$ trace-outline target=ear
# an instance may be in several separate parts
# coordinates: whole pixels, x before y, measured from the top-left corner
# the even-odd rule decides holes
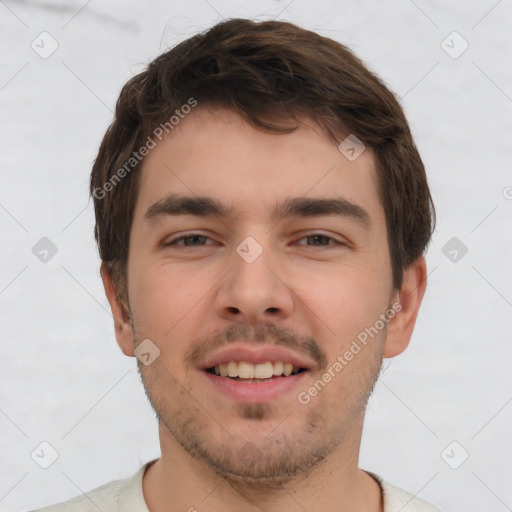
[[[134,339],[131,321],[131,316],[127,313],[128,309],[119,297],[117,291],[114,280],[106,264],[102,261],[100,271],[106,295],[109,302],[114,320],[115,332],[116,339],[118,344],[125,355],[134,357]]]
[[[425,292],[427,281],[426,262],[424,256],[420,256],[407,268],[404,271],[403,282],[400,290],[396,290],[395,297],[393,304],[399,303],[401,307],[397,312],[394,317],[390,319],[387,328],[387,335],[385,343],[383,357],[388,358],[395,357],[406,349],[410,341],[415,324],[417,315]]]

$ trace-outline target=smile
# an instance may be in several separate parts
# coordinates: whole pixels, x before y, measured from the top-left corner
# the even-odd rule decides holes
[[[242,380],[257,381],[261,380],[265,381],[270,380],[274,377],[279,377],[283,376],[287,377],[305,371],[305,368],[296,367],[291,364],[280,361],[272,362],[268,361],[263,363],[254,364],[246,361],[229,361],[228,363],[220,364],[206,370],[220,377],[228,377],[237,380]]]
[[[304,368],[295,367],[289,363],[283,363],[279,361],[254,364],[243,361],[231,361],[227,363],[217,365],[201,372],[207,379],[209,385],[213,386],[214,392],[240,403],[266,403],[274,401],[279,398],[284,397],[289,393],[291,397],[295,398],[295,394],[290,393],[297,389],[309,371]]]

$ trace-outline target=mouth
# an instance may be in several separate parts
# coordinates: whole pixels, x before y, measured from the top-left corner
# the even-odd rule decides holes
[[[252,382],[250,383],[263,382],[268,382],[278,378],[287,377],[307,371],[307,368],[298,367],[286,362],[278,361],[273,362],[271,361],[255,364],[245,361],[229,361],[229,362],[216,365],[206,369],[205,371],[213,375],[221,377],[225,377],[235,381]]]
[[[205,391],[211,390],[213,400],[217,399],[233,401],[240,403],[267,403],[279,399],[288,401],[293,399],[293,392],[298,393],[305,386],[304,382],[317,366],[313,360],[284,347],[276,346],[257,346],[240,340],[213,353],[198,365],[200,372],[206,379],[204,383]]]
[[[271,361],[255,364],[244,361],[230,361],[204,369],[202,373],[213,388],[215,396],[222,396],[240,403],[251,404],[272,402],[281,397],[290,399],[288,395],[295,397],[305,384],[299,385],[310,372],[309,369],[278,361]]]

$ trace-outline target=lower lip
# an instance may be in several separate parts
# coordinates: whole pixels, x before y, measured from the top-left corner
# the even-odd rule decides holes
[[[228,377],[221,377],[206,371],[201,371],[217,390],[237,401],[245,403],[259,403],[271,401],[289,392],[295,388],[301,383],[308,372],[304,371],[300,373],[286,377],[278,377],[266,382],[247,382],[234,380]]]

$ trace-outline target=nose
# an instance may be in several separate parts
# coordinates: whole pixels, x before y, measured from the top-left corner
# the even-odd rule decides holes
[[[240,244],[237,251],[233,251],[229,262],[230,270],[221,282],[215,300],[217,314],[225,319],[255,325],[262,322],[281,320],[290,316],[294,307],[294,299],[293,294],[286,282],[286,272],[280,262],[277,254],[272,254],[272,250],[267,245],[265,249],[252,238],[247,245]],[[254,260],[246,255],[253,256],[262,251]]]

